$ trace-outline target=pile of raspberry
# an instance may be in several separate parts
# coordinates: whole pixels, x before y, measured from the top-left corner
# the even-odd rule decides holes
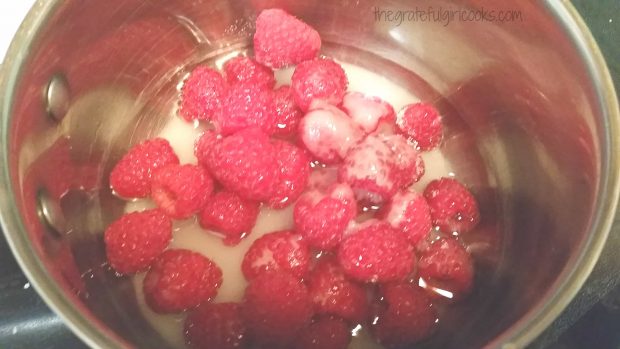
[[[437,303],[447,303],[437,293],[456,301],[471,292],[475,272],[471,258],[458,237],[473,230],[480,219],[476,200],[466,187],[451,177],[432,180],[421,194],[409,188],[423,176],[425,167],[420,153],[439,147],[443,134],[441,115],[430,103],[412,103],[396,113],[390,104],[379,98],[348,90],[348,79],[342,67],[331,58],[319,56],[322,41],[316,29],[280,9],[262,10],[256,21],[253,58],[241,56],[228,60],[220,71],[208,66],[196,66],[182,86],[179,114],[189,122],[199,121],[208,127],[195,143],[196,164],[181,164],[169,143],[164,138],[149,139],[133,147],[117,164],[109,176],[112,190],[123,199],[150,198],[158,208],[123,215],[105,230],[105,243],[110,266],[121,275],[146,272],[143,289],[148,307],[161,314],[186,312],[185,337],[189,346],[204,349],[251,348],[347,348],[353,328],[362,324],[385,348],[397,348],[425,340],[435,332],[438,321]],[[266,234],[253,243],[242,261],[242,271],[249,283],[241,303],[213,303],[223,281],[220,267],[200,253],[170,248],[173,221],[195,217],[208,234],[215,232],[229,245],[237,244],[252,231],[261,207],[280,209],[293,204],[294,229]],[[274,69],[295,66],[291,85],[275,88]]]

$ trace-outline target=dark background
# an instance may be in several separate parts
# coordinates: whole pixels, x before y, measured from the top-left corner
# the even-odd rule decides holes
[[[620,248],[620,215],[616,215],[616,221],[609,240],[598,264],[584,287],[562,315],[532,344],[530,348],[565,349],[583,349],[587,348],[608,349],[620,349],[620,257],[616,256]],[[6,245],[3,235],[0,233],[0,348],[9,349],[33,348],[40,349],[79,349],[86,348],[47,307],[38,296],[20,271]],[[620,0],[572,0],[574,4],[590,27],[606,58],[617,89],[620,90]]]

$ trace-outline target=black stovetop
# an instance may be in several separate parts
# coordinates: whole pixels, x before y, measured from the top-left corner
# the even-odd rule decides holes
[[[620,212],[616,218],[608,243],[595,269],[584,287],[559,318],[530,346],[534,349],[580,349],[585,348],[610,349],[620,349],[620,258],[616,255],[620,248]],[[43,302],[30,285],[13,258],[1,233],[0,236],[0,349],[11,349],[33,348],[40,349],[78,349],[87,348]],[[590,27],[605,55],[614,78],[617,90],[620,91],[620,6],[620,0],[572,0]]]

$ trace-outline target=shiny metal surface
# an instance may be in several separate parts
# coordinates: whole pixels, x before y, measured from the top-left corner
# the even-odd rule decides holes
[[[50,115],[50,116],[58,121],[62,120],[68,111],[70,100],[70,93],[68,83],[62,74],[55,74],[50,80],[44,93],[45,103],[47,107],[47,111]]]
[[[261,8],[278,4],[313,24],[328,42],[330,53],[345,61],[356,61],[351,52],[363,51],[415,72],[455,110],[473,132],[475,139],[454,139],[455,146],[471,146],[473,141],[484,155],[489,175],[495,182],[481,183],[479,191],[497,193],[502,201],[502,224],[507,236],[502,260],[494,277],[453,315],[460,331],[451,331],[447,322],[444,336],[434,338],[427,347],[521,347],[532,340],[562,310],[585,280],[600,252],[610,226],[618,195],[618,107],[610,77],[597,47],[569,3],[557,1],[500,3],[492,0],[395,2],[345,1],[326,3],[315,1],[165,1],[111,0],[90,2],[72,1],[39,1],[13,43],[2,71],[2,92],[0,202],[3,229],[23,269],[45,299],[90,346],[103,348],[162,347],[162,342],[138,314],[130,284],[106,269],[101,238],[103,227],[122,211],[122,203],[107,190],[107,174],[114,162],[127,147],[160,128],[170,98],[154,93],[182,73],[185,66],[201,59],[247,46],[252,32],[252,16]],[[373,9],[388,6],[395,9],[444,5],[448,7],[481,6],[523,11],[523,23],[457,22],[445,26],[440,23],[405,22],[400,25],[374,19]],[[73,100],[60,124],[49,118],[41,93],[51,77],[60,72],[64,75]],[[63,236],[51,236],[37,214],[36,197],[42,187],[57,201],[69,228]]]

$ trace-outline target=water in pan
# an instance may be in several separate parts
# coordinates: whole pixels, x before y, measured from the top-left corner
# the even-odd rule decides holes
[[[441,111],[445,126],[445,140],[440,148],[422,154],[426,167],[426,173],[419,182],[413,185],[414,190],[421,192],[430,180],[441,177],[456,177],[471,186],[482,185],[488,186],[490,181],[480,156],[471,146],[466,149],[456,146],[470,137],[467,128],[448,105],[422,80],[413,73],[379,58],[360,52],[348,52],[343,55],[334,55],[344,67],[350,82],[349,89],[380,97],[388,102],[398,111],[405,105],[423,100],[435,103]],[[237,302],[241,300],[247,283],[241,271],[241,262],[245,253],[253,242],[266,233],[293,228],[292,206],[279,210],[262,208],[254,230],[237,246],[226,246],[216,232],[207,232],[198,225],[195,219],[175,222],[171,248],[184,248],[204,254],[220,266],[224,275],[224,281],[214,302]],[[149,135],[167,138],[183,163],[197,163],[193,153],[195,140],[205,130],[205,125],[188,123],[176,115],[176,100],[180,84],[165,84],[170,87],[165,91],[156,91],[160,95],[167,95],[170,102],[164,117],[165,121],[159,133]],[[137,300],[144,317],[174,348],[185,348],[182,328],[185,315],[160,315],[151,311],[144,301],[142,290],[143,273],[133,277]],[[489,237],[488,231],[478,236],[473,232],[467,241],[474,255],[479,254],[489,259],[495,259],[499,249],[498,236]],[[350,348],[368,349],[381,347],[374,343],[364,328],[357,327],[353,332],[354,336]],[[127,203],[125,212],[138,211],[155,206],[150,200],[140,200]],[[278,85],[289,84],[293,69],[286,69],[275,72]],[[219,67],[229,58],[238,55],[240,51],[233,51],[204,62]]]

